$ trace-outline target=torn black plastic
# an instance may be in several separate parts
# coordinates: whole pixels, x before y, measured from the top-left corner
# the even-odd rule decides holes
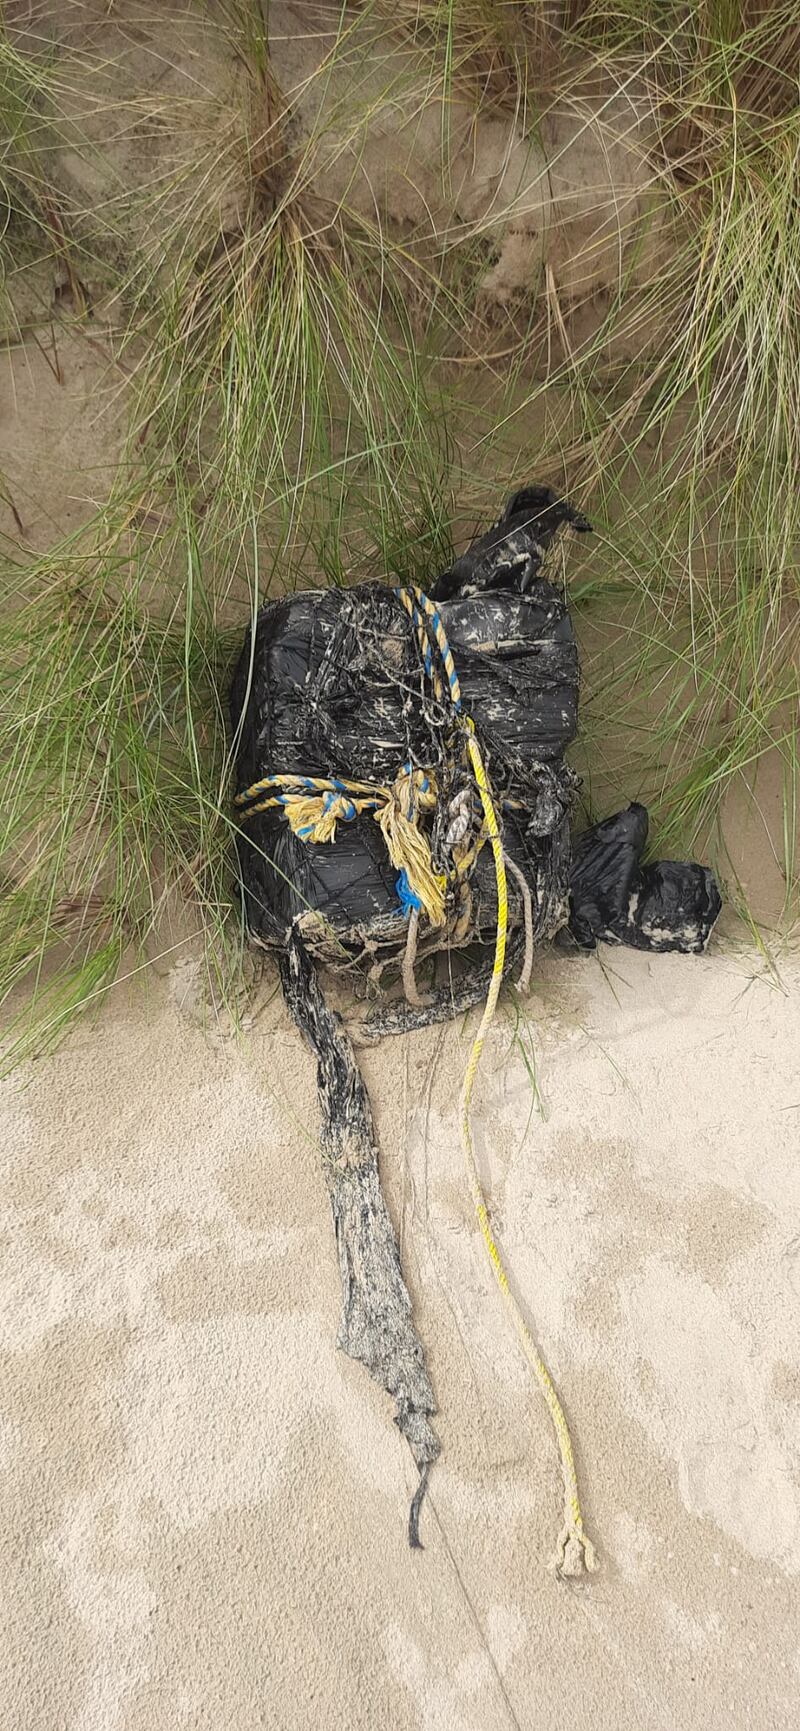
[[[570,931],[581,948],[593,949],[599,940],[652,951],[701,953],[705,948],[721,908],[721,898],[712,872],[703,865],[663,860],[643,867],[640,860],[647,844],[649,822],[647,810],[635,802],[625,810],[586,830],[574,843],[570,874]]]
[[[320,1147],[336,1237],[342,1292],[339,1346],[366,1366],[371,1376],[396,1400],[396,1424],[408,1443],[421,1477],[409,1512],[409,1544],[420,1549],[419,1515],[431,1464],[437,1459],[441,1446],[429,1422],[436,1409],[422,1348],[413,1324],[410,1298],[403,1280],[396,1240],[380,1185],[377,1146],[368,1096],[344,1026],[324,1001],[316,970],[296,927],[280,959],[281,980],[288,1008],[316,1056],[318,1091],[322,1117]]]
[[[252,655],[247,642],[234,679],[231,704],[235,727],[244,713],[237,767],[237,791],[276,771],[390,784],[405,761],[436,772],[441,790],[441,806],[433,818],[431,844],[435,856],[443,851],[447,808],[465,778],[451,751],[452,712],[432,695],[409,619],[392,591],[376,583],[348,591],[305,592],[265,608],[258,618]],[[532,888],[536,940],[545,943],[567,919],[571,811],[578,780],[563,758],[577,726],[578,659],[572,626],[561,595],[541,577],[523,594],[495,591],[442,604],[441,613],[458,670],[465,708],[475,721],[503,819],[504,845]],[[335,845],[303,842],[292,833],[280,809],[270,809],[250,817],[238,841],[246,915],[251,933],[280,947],[298,917],[310,947],[328,960],[375,962],[376,957],[398,955],[406,940],[406,915],[380,829],[368,813],[339,828]],[[469,878],[475,912],[465,942],[490,943],[496,921],[495,878],[489,850],[483,849]],[[520,917],[520,899],[512,893],[512,926]]]
[[[432,584],[459,674],[465,708],[474,720],[502,816],[504,847],[531,889],[535,942],[544,943],[568,922],[577,942],[587,948],[600,939],[655,950],[698,951],[704,947],[721,905],[713,876],[703,867],[673,861],[640,867],[648,829],[645,808],[636,805],[571,841],[570,820],[578,781],[564,759],[577,727],[579,668],[574,634],[563,596],[543,575],[546,557],[563,527],[588,532],[588,521],[547,487],[531,487],[514,494],[498,522]],[[234,677],[231,702],[234,727],[241,728],[237,765],[238,790],[275,771],[391,784],[404,761],[437,773],[442,795],[430,835],[434,857],[442,858],[446,808],[461,790],[450,744],[452,717],[448,704],[435,702],[411,623],[392,589],[376,582],[347,591],[308,591],[267,606],[259,615],[252,647],[248,636]],[[303,842],[293,834],[279,808],[249,818],[238,842],[247,923],[253,935],[280,948],[298,918],[310,948],[324,960],[353,968],[379,989],[384,967],[401,954],[406,939],[406,913],[381,832],[368,813],[338,830],[336,844]],[[469,876],[474,910],[459,945],[491,943],[496,919],[495,874],[485,848]],[[454,947],[453,927],[424,935],[420,955]],[[522,917],[522,899],[512,883],[509,908],[512,933]]]

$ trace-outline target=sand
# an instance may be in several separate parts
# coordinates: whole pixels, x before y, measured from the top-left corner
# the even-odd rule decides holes
[[[477,1099],[478,1145],[496,1231],[571,1415],[601,1572],[585,1587],[558,1584],[548,1567],[559,1516],[559,1480],[551,1432],[508,1325],[469,1211],[454,1109],[467,1035],[449,1025],[364,1053],[383,1152],[383,1177],[438,1398],[443,1449],[423,1521],[424,1552],[407,1550],[404,1525],[415,1472],[384,1397],[335,1346],[339,1280],[316,1149],[314,1067],[265,982],[251,1028],[237,1043],[195,1025],[186,959],[146,987],[118,986],[98,1023],[2,1089],[4,1167],[2,1288],[3,1542],[10,1629],[2,1660],[4,1723],[18,1731],[159,1731],[159,1727],[392,1727],[474,1731],[490,1726],[788,1727],[797,1723],[800,1544],[800,1212],[797,964],[786,963],[779,984],[729,945],[700,960],[605,950],[599,958],[541,957],[527,1028],[542,1104],[537,1111],[508,1013],[495,1029]]]

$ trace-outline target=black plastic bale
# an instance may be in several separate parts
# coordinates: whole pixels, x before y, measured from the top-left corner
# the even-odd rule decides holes
[[[395,589],[377,581],[348,590],[307,591],[265,606],[245,641],[230,693],[239,797],[269,777],[293,775],[391,787],[404,764],[434,776],[438,802],[425,823],[433,865],[447,881],[447,919],[439,929],[412,915],[417,958],[444,957],[444,978],[423,1003],[384,996],[384,986],[408,952],[409,902],[371,811],[338,825],[334,844],[294,835],[280,802],[243,816],[237,847],[245,915],[252,938],[278,951],[286,1002],[317,1058],[322,1124],[321,1148],[336,1232],[343,1296],[340,1342],[396,1400],[397,1420],[421,1473],[408,1533],[417,1545],[419,1505],[439,1445],[429,1422],[436,1408],[381,1189],[369,1102],[347,1032],[324,1002],[313,959],[350,971],[360,992],[378,999],[360,1028],[361,1038],[402,1032],[461,1012],[483,996],[491,966],[498,909],[491,849],[482,847],[470,867],[466,889],[453,868],[454,814],[479,838],[482,814],[453,729],[453,711],[445,693],[437,697],[414,624]],[[587,520],[545,486],[516,492],[497,523],[430,586],[458,670],[464,710],[472,717],[489,775],[510,874],[508,971],[528,944],[543,945],[561,933],[583,949],[602,941],[657,951],[702,952],[722,905],[710,870],[678,861],[641,865],[647,842],[648,813],[637,803],[572,838],[571,824],[579,781],[564,757],[578,727],[579,656],[564,594],[545,575],[547,556],[561,530],[589,531]]]

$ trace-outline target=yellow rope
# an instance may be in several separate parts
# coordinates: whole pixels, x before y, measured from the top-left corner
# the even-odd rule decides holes
[[[509,1309],[527,1359],[532,1368],[552,1420],[559,1449],[564,1486],[564,1522],[559,1538],[555,1562],[557,1573],[573,1575],[596,1568],[595,1550],[584,1530],[572,1443],[567,1421],[552,1379],[512,1292],[491,1227],[475,1158],[471,1124],[471,1099],[485,1040],[496,1010],[504,968],[508,914],[506,873],[501,837],[483,760],[471,721],[465,717],[467,747],[481,801],[495,865],[498,907],[498,917],[493,971],[480,1025],[469,1056],[461,1097],[461,1131],[469,1185],[477,1221],[503,1297]]]
[[[552,1379],[511,1290],[490,1223],[475,1158],[471,1124],[471,1104],[475,1080],[488,1031],[495,1013],[503,977],[508,919],[507,882],[502,840],[488,777],[472,720],[463,711],[459,680],[442,620],[434,603],[419,589],[394,591],[415,627],[425,671],[440,702],[445,694],[430,640],[433,636],[446,677],[448,695],[469,759],[484,812],[484,826],[475,843],[458,852],[457,873],[468,897],[468,873],[485,838],[491,842],[495,868],[498,906],[494,964],[481,1022],[470,1053],[461,1096],[461,1128],[467,1176],[478,1225],[504,1300],[510,1311],[525,1354],[547,1405],[559,1447],[564,1487],[564,1523],[559,1537],[556,1564],[558,1574],[574,1575],[596,1567],[593,1545],[584,1531],[572,1445],[568,1425]],[[408,764],[399,772],[392,787],[344,780],[284,774],[266,776],[236,796],[243,819],[267,808],[281,806],[294,832],[307,841],[334,842],[337,824],[371,810],[382,831],[393,864],[405,872],[407,884],[433,927],[446,923],[446,878],[434,872],[428,838],[418,827],[418,812],[435,808],[438,794],[434,778]]]
[[[507,885],[502,840],[488,778],[472,720],[460,714],[460,724],[481,801],[487,835],[492,848],[496,878],[498,913],[493,971],[481,1020],[469,1057],[461,1095],[461,1132],[469,1186],[479,1228],[503,1297],[512,1316],[524,1353],[533,1371],[549,1411],[559,1449],[564,1487],[564,1521],[558,1540],[555,1564],[558,1575],[578,1575],[596,1568],[595,1550],[584,1529],[572,1444],[568,1424],[552,1379],[510,1288],[505,1269],[491,1226],[475,1157],[471,1123],[472,1094],[485,1040],[496,1010],[504,968],[508,918]],[[459,713],[461,709],[461,690],[448,646],[445,664],[453,706]],[[438,646],[446,639],[438,612],[420,590],[414,593],[432,620]]]

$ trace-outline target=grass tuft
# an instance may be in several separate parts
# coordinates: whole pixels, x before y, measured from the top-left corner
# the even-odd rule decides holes
[[[467,530],[521,479],[547,477],[577,496],[597,523],[596,546],[572,581],[585,640],[587,806],[623,791],[652,803],[658,843],[682,851],[720,827],[731,792],[777,761],[784,785],[783,835],[777,839],[789,905],[796,885],[799,684],[797,448],[800,417],[797,28],[794,5],[586,3],[490,6],[483,0],[373,0],[345,9],[317,83],[359,58],[357,29],[380,26],[393,102],[442,105],[441,158],[448,163],[456,100],[535,135],[556,110],[584,119],[587,66],[610,92],[637,90],[653,121],[648,167],[656,212],[646,272],[626,235],[616,282],[569,298],[547,260],[526,301],[487,315],[476,286],[497,244],[486,225],[434,234],[389,222],[377,196],[373,212],[324,195],[317,173],[320,128],[305,148],[275,82],[262,9],[244,0],[188,9],[233,70],[240,107],[202,86],[185,91],[162,43],[168,88],[115,96],[102,50],[88,38],[67,55],[0,28],[6,344],[42,340],[13,311],[31,257],[48,260],[62,288],[40,321],[102,348],[128,415],[128,440],[108,497],[77,532],[40,552],[28,545],[18,519],[1,575],[4,630],[0,664],[0,746],[9,771],[0,830],[0,999],[11,1018],[7,1064],[55,1042],[82,1006],[97,1005],[127,956],[137,965],[169,944],[178,906],[202,939],[216,1001],[237,1007],[244,959],[232,868],[226,687],[235,646],[260,602],[304,583],[345,583],[374,572],[424,581],[449,558],[456,499]],[[60,148],[103,170],[110,124],[151,141],[167,126],[174,141],[137,192],[115,171],[84,204],[59,175]],[[364,112],[336,122],[366,136],[379,108],[372,83]],[[398,84],[397,42],[411,46]]]

